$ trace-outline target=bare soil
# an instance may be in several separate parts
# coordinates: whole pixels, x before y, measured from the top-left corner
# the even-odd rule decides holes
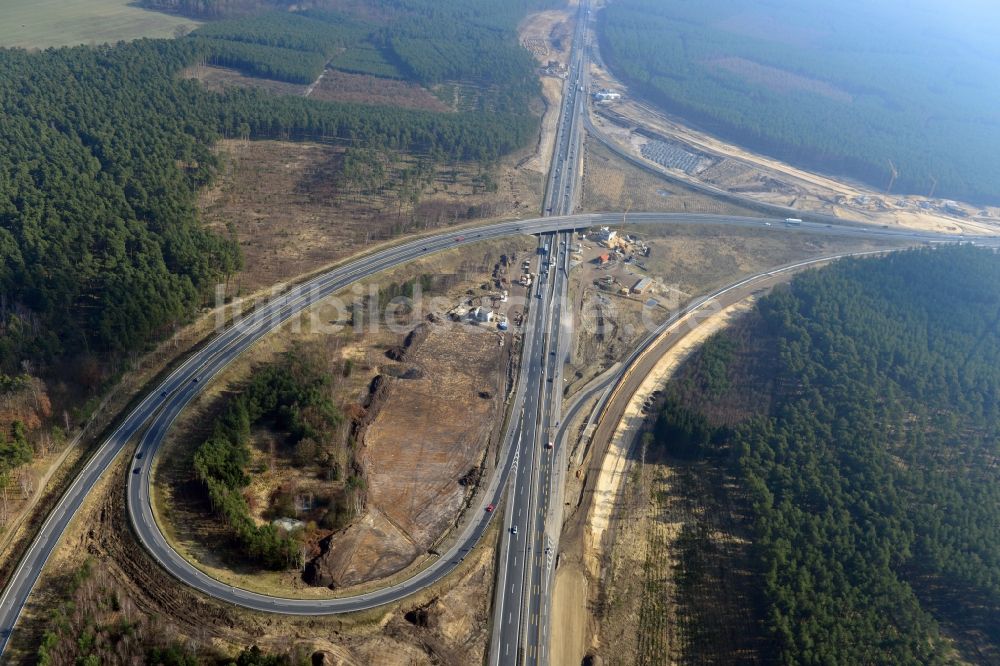
[[[343,532],[336,534],[329,553],[322,558],[324,568],[338,588],[394,574],[428,551],[459,515],[473,488],[460,482],[465,476],[485,462],[486,454],[499,436],[511,346],[508,338],[483,328],[433,326],[425,340],[409,351],[405,365],[407,371],[416,370],[420,378],[391,380],[374,422],[366,429],[360,456],[368,484],[368,498],[365,515]]]
[[[343,147],[304,142],[224,140],[217,147],[226,162],[217,184],[201,193],[198,208],[207,225],[222,234],[235,233],[244,256],[245,269],[230,288],[230,293],[247,293],[313,271],[361,251],[373,243],[400,235],[475,220],[487,220],[536,211],[540,203],[540,185],[510,166],[498,167],[497,192],[483,192],[471,182],[477,173],[470,167],[460,167],[454,172],[441,169],[420,196],[415,206],[403,193],[391,190],[381,194],[363,194],[342,191],[336,186],[344,151]]]
[[[660,359],[632,397],[616,430],[597,483],[588,522],[590,532],[583,558],[591,575],[602,580],[596,608],[601,654],[616,654],[626,663],[646,664],[677,663],[707,658],[713,663],[754,663],[760,630],[750,619],[749,586],[739,585],[745,566],[732,566],[747,559],[748,530],[740,512],[726,500],[724,488],[732,483],[717,469],[674,461],[665,464],[661,452],[643,447],[628,451],[648,423],[642,403],[674,373],[678,367],[704,340],[748,310],[753,297],[712,315]]]
[[[215,659],[254,644],[277,654],[325,654],[336,663],[354,666],[377,663],[395,665],[481,663],[487,641],[490,591],[493,579],[495,531],[490,532],[449,579],[401,603],[358,614],[327,617],[290,617],[250,612],[210,599],[185,587],[163,572],[134,540],[124,511],[125,459],[120,459],[113,469],[99,482],[45,569],[35,594],[29,601],[6,655],[10,664],[32,664],[52,609],[66,598],[66,580],[89,558],[113,580],[124,607],[132,609],[147,626],[139,627],[138,637],[152,632],[160,640],[178,641],[198,657]],[[148,644],[135,639],[122,646],[122,661],[117,663],[130,664],[143,661]]]
[[[308,96],[312,99],[335,102],[345,102],[392,106],[439,112],[448,112],[453,110],[429,91],[418,84],[395,80],[327,69],[318,84]]]
[[[806,171],[725,142],[691,127],[638,98],[629,97],[627,88],[598,63],[592,66],[593,88],[607,87],[624,93],[622,100],[601,106],[599,112],[593,115],[595,123],[601,131],[637,156],[641,156],[640,147],[649,141],[649,131],[711,158],[716,165],[692,176],[675,170],[672,175],[699,181],[752,197],[761,201],[811,211],[821,212],[873,224],[896,225],[914,229],[956,233],[1000,233],[1000,207],[982,207],[936,199],[931,196],[898,195],[876,190],[861,184]],[[786,73],[770,71],[754,64],[727,62],[719,65],[738,69],[744,76],[771,77],[776,85],[816,87],[819,82],[795,79]],[[829,95],[843,94],[838,89],[826,90]],[[886,178],[889,183],[889,169],[887,164]],[[636,133],[639,128],[648,134]]]
[[[258,343],[238,359],[185,411],[169,434],[154,471],[154,510],[159,524],[173,546],[195,565],[225,582],[265,593],[317,598],[356,592],[406,575],[429,560],[428,550],[460,516],[476,484],[459,482],[477,465],[487,474],[493,461],[487,454],[501,422],[512,344],[510,333],[501,337],[494,325],[420,324],[428,333],[399,353],[411,330],[433,312],[438,314],[461,301],[489,302],[491,274],[502,254],[521,255],[534,245],[530,236],[482,243],[439,253],[374,277],[370,284],[337,296],[346,304],[361,295],[423,276],[434,276],[431,289],[423,294],[424,307],[394,324],[353,328],[339,304],[323,304]],[[350,377],[337,376],[335,400],[345,414],[363,422],[356,454],[367,486],[367,500],[356,520],[308,556],[318,556],[326,588],[307,586],[298,570],[270,572],[236,564],[224,548],[227,536],[207,510],[188,463],[194,448],[206,438],[227,392],[245,380],[257,365],[270,362],[296,343],[317,346],[335,369],[351,361]],[[255,432],[257,468],[251,489],[258,516],[279,489],[291,487],[318,498],[331,494],[332,483],[267,452],[268,432]],[[372,400],[371,387],[379,382],[378,400]],[[316,541],[332,534],[319,530]],[[511,288],[511,304],[519,292]]]

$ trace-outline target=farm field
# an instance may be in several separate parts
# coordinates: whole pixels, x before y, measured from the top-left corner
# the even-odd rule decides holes
[[[0,46],[30,49],[137,39],[143,37],[173,37],[180,28],[186,31],[199,26],[198,22],[191,19],[142,9],[127,0],[4,0],[3,5],[3,19],[0,23]]]

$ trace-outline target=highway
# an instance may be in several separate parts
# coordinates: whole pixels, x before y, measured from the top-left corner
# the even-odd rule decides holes
[[[566,231],[621,223],[621,213],[572,215],[579,181],[581,129],[579,118],[586,118],[587,70],[584,44],[587,0],[580,7],[555,152],[545,194],[546,217],[447,232],[403,242],[337,267],[281,294],[223,330],[174,369],[125,416],[110,436],[102,442],[49,514],[0,595],[0,656],[4,651],[43,568],[95,484],[132,440],[140,439],[129,468],[127,493],[129,518],[137,536],[161,566],[181,582],[223,601],[263,612],[305,615],[320,615],[356,611],[398,601],[447,576],[487,530],[492,516],[503,515],[504,527],[495,611],[490,663],[545,663],[545,606],[554,546],[546,538],[545,521],[554,471],[552,460],[563,450],[546,448],[556,423],[561,423],[562,369],[568,335],[564,313],[568,259]],[[150,503],[150,472],[159,447],[175,419],[221,370],[263,337],[300,313],[353,283],[431,253],[484,240],[533,233],[550,250],[537,261],[556,260],[536,286],[543,298],[534,298],[524,326],[519,376],[511,402],[510,423],[501,445],[500,463],[442,556],[405,581],[362,595],[323,600],[282,599],[234,588],[209,577],[182,558],[167,543],[153,519]],[[712,225],[722,228],[764,229],[776,234],[805,232],[830,236],[912,241],[975,240],[993,243],[995,239],[842,225],[843,221],[807,219],[794,229],[785,227],[782,220],[693,214],[632,213],[627,223]],[[490,503],[505,506],[502,515],[484,511]]]
[[[554,426],[559,421],[563,395],[563,370],[569,331],[565,324],[573,319],[564,312],[567,302],[570,245],[572,232],[540,236],[538,278],[526,328],[537,332],[523,348],[520,381],[526,383],[526,397],[517,422],[518,464],[513,471],[505,508],[505,527],[500,540],[489,659],[491,664],[507,666],[546,662],[544,653],[547,643],[540,620],[544,614],[543,606],[549,598],[547,584],[554,551],[545,533],[555,452],[549,448]],[[588,70],[583,47],[590,0],[580,2],[572,42],[543,207],[544,216],[563,216],[573,214],[582,165],[582,132],[580,120],[586,108]]]
[[[5,647],[36,580],[61,537],[91,489],[130,440],[149,429],[140,444],[134,466],[140,472],[129,476],[129,513],[139,539],[168,571],[184,582],[222,600],[263,611],[305,614],[326,614],[357,610],[395,601],[447,575],[466,550],[476,542],[486,528],[489,514],[472,510],[453,547],[436,562],[411,579],[381,591],[355,597],[310,602],[274,598],[234,589],[204,575],[166,545],[149,509],[149,469],[163,435],[177,415],[221,369],[258,340],[295,315],[354,282],[442,249],[518,234],[541,234],[620,223],[619,213],[553,217],[510,222],[440,234],[400,244],[353,261],[288,290],[223,331],[175,368],[157,387],[145,395],[108,438],[98,448],[47,517],[0,596],[0,655]],[[727,228],[766,228],[773,233],[806,232],[831,236],[900,239],[919,241],[966,240],[993,241],[988,237],[965,237],[961,239],[941,234],[837,226],[806,222],[794,229],[785,229],[778,220],[693,214],[640,213],[629,216],[629,223],[658,224],[704,224]],[[517,456],[512,436],[507,436],[501,457],[502,462],[478,505],[497,503]],[[521,381],[512,403],[518,405],[527,389]],[[532,345],[533,333],[530,324],[525,332],[525,347]]]

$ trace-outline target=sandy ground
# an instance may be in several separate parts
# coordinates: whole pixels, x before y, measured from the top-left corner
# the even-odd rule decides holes
[[[697,326],[678,344],[660,358],[628,401],[624,414],[617,426],[597,479],[583,537],[582,561],[568,556],[567,566],[558,571],[554,593],[551,647],[553,664],[577,665],[587,652],[595,647],[596,632],[591,629],[592,622],[588,605],[588,580],[600,580],[603,551],[603,537],[612,519],[629,464],[628,450],[644,420],[641,408],[646,398],[667,380],[685,358],[709,336],[727,325],[737,316],[751,308],[752,298],[705,316],[696,317]],[[679,326],[689,326],[690,319],[680,321]]]
[[[689,334],[658,361],[628,402],[623,416],[615,432],[596,484],[595,495],[588,521],[590,546],[585,552],[585,560],[589,573],[596,578],[600,572],[603,537],[610,525],[629,464],[629,450],[646,417],[642,410],[643,403],[653,391],[662,386],[676,370],[679,365],[705,340],[714,333],[729,325],[736,317],[750,310],[756,299],[752,297],[733,305],[704,318],[684,319],[679,325],[693,327]]]
[[[625,93],[623,99],[605,107],[612,115],[620,114],[627,128],[611,122],[597,114],[592,114],[595,124],[607,135],[637,156],[641,156],[639,147],[650,140],[634,133],[635,127],[644,127],[710,157],[716,164],[690,177],[677,170],[670,170],[673,176],[687,177],[727,189],[736,189],[762,201],[867,221],[873,224],[897,225],[915,229],[957,233],[1000,233],[1000,208],[989,208],[957,203],[967,216],[948,215],[943,209],[947,201],[912,195],[900,196],[800,169],[780,161],[748,151],[691,128],[641,100],[629,97],[627,87],[598,65],[592,66],[593,88],[605,87]]]
[[[550,641],[550,663],[554,666],[579,666],[588,651],[588,636],[594,632],[590,625],[590,613],[586,610],[589,596],[588,581],[578,563],[568,562],[558,568],[553,594],[551,623],[552,631]]]
[[[568,63],[570,40],[570,12],[566,10],[550,10],[529,15],[518,28],[521,43],[532,52],[540,66],[544,66],[554,60],[564,66]],[[523,169],[542,175],[548,173],[553,152],[559,113],[562,101],[564,79],[554,76],[544,75],[540,77],[545,107],[545,111],[542,119],[540,138],[534,153],[520,164]]]

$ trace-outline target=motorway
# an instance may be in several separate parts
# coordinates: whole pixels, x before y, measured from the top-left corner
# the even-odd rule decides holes
[[[567,342],[571,337],[567,324],[573,317],[566,313],[571,233],[540,236],[538,277],[527,327],[538,332],[523,348],[521,382],[527,384],[524,405],[513,405],[519,412],[517,434],[519,463],[512,473],[499,549],[489,658],[490,664],[509,666],[545,662],[547,640],[541,618],[546,616],[543,606],[549,598],[548,581],[555,552],[545,532],[556,451],[551,446],[554,426],[559,422],[563,395],[563,370]],[[589,0],[579,2],[574,32],[543,207],[545,216],[563,216],[573,214],[582,164],[582,130],[580,120],[586,109],[588,67],[583,46],[589,12]]]
[[[134,467],[140,471],[129,475],[129,514],[139,539],[168,571],[185,583],[225,601],[263,611],[304,614],[338,613],[363,609],[395,601],[445,576],[486,530],[489,514],[472,510],[454,545],[438,560],[407,581],[370,594],[319,601],[280,599],[232,588],[204,575],[166,545],[149,508],[149,469],[162,437],[178,414],[220,370],[266,334],[303,311],[357,281],[431,253],[455,246],[518,234],[543,234],[619,223],[619,213],[579,215],[507,222],[409,241],[350,262],[291,289],[230,326],[189,357],[146,395],[100,446],[56,504],[19,563],[0,598],[0,655],[5,648],[27,599],[48,558],[97,480],[104,474],[129,441],[148,430],[138,449]],[[772,233],[804,232],[832,236],[937,241],[957,239],[941,234],[835,226],[806,222],[795,229],[782,228],[778,220],[691,214],[638,213],[630,216],[629,223],[660,224],[704,224],[727,228],[767,228]],[[501,462],[478,506],[499,502],[504,485],[517,459],[513,438],[508,435],[501,454]],[[519,405],[527,388],[521,381],[511,404]],[[525,349],[533,345],[532,325],[525,332]],[[967,236],[963,240],[993,240]]]
[[[560,121],[557,145],[546,193],[545,210],[552,216],[454,231],[404,242],[340,266],[283,293],[231,325],[192,354],[147,394],[97,449],[47,517],[0,596],[0,652],[1,656],[42,570],[92,488],[130,441],[140,437],[128,476],[128,511],[136,535],[157,561],[178,580],[220,600],[259,611],[305,615],[318,615],[357,611],[397,601],[445,577],[480,539],[494,514],[484,511],[487,504],[499,505],[506,496],[501,561],[506,563],[499,576],[491,663],[545,662],[544,610],[552,555],[543,529],[556,450],[545,449],[555,423],[560,421],[563,361],[568,334],[562,309],[565,300],[568,253],[559,232],[621,223],[621,214],[571,215],[579,179],[581,123],[586,106],[585,20],[578,21]],[[268,333],[329,296],[379,272],[444,249],[517,234],[537,234],[550,251],[538,260],[556,260],[536,286],[543,298],[535,298],[524,325],[521,363],[497,469],[441,556],[406,581],[369,593],[328,600],[302,600],[271,597],[227,586],[195,568],[169,546],[154,521],[150,504],[150,471],[161,441],[176,418],[221,370]],[[627,222],[649,224],[702,224],[728,228],[767,228],[772,233],[806,232],[823,235],[918,241],[958,240],[952,236],[806,221],[794,229],[785,228],[780,220],[693,214],[633,213]],[[580,4],[581,20],[586,18],[587,0]],[[506,611],[509,620],[498,624]]]

